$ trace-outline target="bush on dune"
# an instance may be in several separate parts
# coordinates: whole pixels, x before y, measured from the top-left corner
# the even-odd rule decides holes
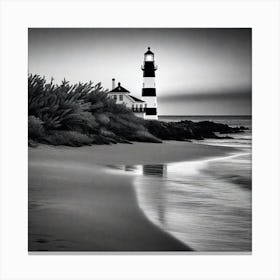
[[[29,116],[28,119],[28,137],[33,140],[39,140],[43,138],[45,132],[44,129],[43,125],[43,121],[38,118],[34,116]]]
[[[47,83],[45,79],[37,75],[30,75],[28,81],[29,96],[28,94],[29,116],[30,114],[42,120],[44,124],[44,128],[47,130],[59,129],[66,130],[86,129],[91,127],[92,123],[91,115],[87,112],[91,104],[84,100],[85,89],[88,85],[77,84],[73,85],[69,85],[69,82],[63,81],[60,86],[53,84],[53,82]]]
[[[147,131],[143,130],[139,130],[141,131],[136,131],[136,133],[130,136],[131,141],[143,142],[156,143],[162,143],[162,141],[158,138],[153,135]]]
[[[162,141],[149,133],[148,131],[143,124],[144,124],[144,120],[139,118],[138,118],[131,113],[132,115],[123,114],[115,115],[110,116],[110,122],[108,125],[108,129],[118,135],[120,135],[126,139],[130,141],[149,142],[159,143]]]
[[[89,137],[88,136],[76,131],[62,131],[58,130],[56,131],[52,131],[51,134],[45,137],[43,142],[53,145],[64,145],[77,147],[85,145],[89,145],[92,144],[93,140]]]

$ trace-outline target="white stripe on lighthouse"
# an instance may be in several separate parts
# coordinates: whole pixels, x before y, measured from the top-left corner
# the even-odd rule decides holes
[[[145,115],[144,119],[153,120],[158,120],[158,116],[156,115]]]
[[[146,102],[147,104],[147,108],[156,108],[157,106],[157,100],[156,96],[150,96],[146,97],[142,97],[142,100]]]
[[[155,88],[155,78],[153,77],[144,77],[143,80],[143,88]]]

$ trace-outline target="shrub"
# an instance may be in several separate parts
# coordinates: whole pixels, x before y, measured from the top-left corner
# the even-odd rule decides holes
[[[96,114],[95,117],[99,123],[103,125],[107,125],[110,121],[110,119],[107,115],[103,113],[98,113],[100,114]]]
[[[115,137],[116,136],[115,133],[112,132],[107,130],[106,128],[102,127],[99,132],[100,132],[100,135],[107,137]]]
[[[105,144],[108,145],[112,143],[111,139],[102,135],[92,135],[93,140],[92,141],[93,144],[101,145]]]
[[[33,140],[40,140],[44,136],[44,132],[43,121],[42,121],[38,118],[34,116],[29,116],[28,119],[28,137]]]
[[[162,141],[147,131],[146,131],[140,130],[142,131],[138,131],[133,135],[131,136],[131,140],[134,141],[143,142],[160,143],[162,143]]]
[[[59,131],[52,131],[52,133],[45,138],[45,140],[48,144],[55,145],[61,145],[74,146],[78,147],[79,146],[88,145],[92,144],[93,140],[88,136],[76,131],[61,131],[57,130]]]
[[[87,131],[92,129],[93,121],[91,112],[89,114],[91,103],[86,100],[85,95],[94,88],[91,84],[80,84],[69,85],[69,82],[64,80],[60,85],[55,85],[52,83],[47,83],[45,79],[37,75],[29,75],[28,80],[28,87],[29,91],[28,96],[29,114],[39,118],[44,122],[44,127],[48,130],[55,130],[59,129],[64,130],[80,130]]]

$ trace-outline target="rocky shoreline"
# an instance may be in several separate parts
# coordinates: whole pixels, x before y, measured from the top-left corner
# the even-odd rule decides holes
[[[29,146],[36,147],[40,143],[52,145],[56,146],[60,145],[73,146],[96,145],[107,145],[121,143],[125,143],[132,144],[132,142],[163,143],[161,142],[164,140],[187,141],[209,139],[233,139],[229,134],[241,133],[248,129],[248,128],[242,126],[238,127],[232,127],[226,124],[211,122],[213,121],[207,121],[195,122],[186,120],[177,122],[167,122],[152,120],[141,120],[143,121],[142,125],[145,129],[130,134],[123,134],[116,131],[112,132],[108,128],[98,131],[98,134],[91,134],[87,135],[87,141],[85,142],[70,140],[72,141],[65,140],[67,135],[55,134],[55,141],[53,140],[52,135],[46,137],[40,141],[36,142],[29,138]],[[217,134],[223,134],[223,136]]]
[[[223,136],[219,136],[215,133],[228,134],[241,133],[248,129],[248,128],[242,126],[238,127],[231,127],[226,124],[216,123],[211,121],[191,122],[193,121],[183,120],[185,121],[174,122],[152,121],[146,121],[146,127],[151,134],[158,138],[162,140],[175,140],[179,141],[194,140],[202,140],[206,138],[225,139],[229,139],[233,138],[227,135]]]

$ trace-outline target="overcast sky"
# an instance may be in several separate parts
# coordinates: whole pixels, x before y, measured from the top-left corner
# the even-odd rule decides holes
[[[88,81],[101,82],[104,87],[111,89],[111,81],[113,77],[136,96],[141,97],[143,55],[149,45],[155,54],[155,58],[158,69],[156,73],[156,81],[159,115],[242,115],[251,114],[251,29],[215,29],[211,28],[199,29],[188,28],[180,29],[64,29],[57,28],[42,29],[29,29],[29,73],[44,75],[48,80],[52,77],[59,83],[64,77],[71,82]]]

